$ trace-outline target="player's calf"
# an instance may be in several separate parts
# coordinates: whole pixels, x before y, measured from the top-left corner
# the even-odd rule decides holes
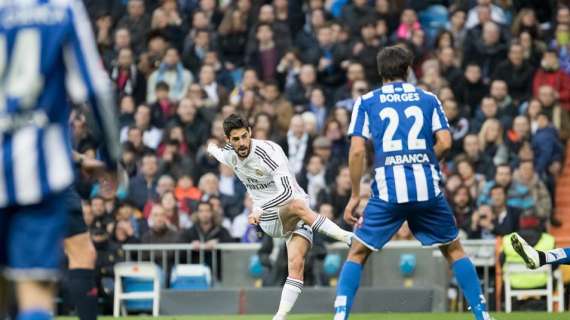
[[[284,216],[288,214],[294,215],[309,225],[310,225],[313,231],[321,233],[334,239],[345,243],[350,246],[352,241],[353,234],[341,228],[329,219],[312,211],[303,200],[295,199],[285,206],[284,210],[280,210]]]
[[[474,265],[466,255],[459,240],[455,240],[448,244],[440,246],[440,250],[450,264],[456,279],[466,298],[476,319],[479,320],[491,320],[490,316],[487,310],[486,302],[483,294],[482,293],[480,282]]]
[[[301,293],[303,288],[303,277],[305,261],[305,257],[311,245],[309,240],[298,234],[293,234],[287,244],[288,260],[288,276],[283,287],[279,308],[273,320],[284,320],[292,309],[298,297]]]

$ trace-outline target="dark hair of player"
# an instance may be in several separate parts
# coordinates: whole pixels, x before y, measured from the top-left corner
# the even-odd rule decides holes
[[[391,46],[383,48],[378,54],[377,59],[378,71],[380,76],[384,82],[396,80],[400,79],[405,80],[408,74],[408,69],[411,65],[413,60],[413,54],[408,50],[399,46]]]
[[[223,123],[223,127],[225,135],[229,138],[232,130],[244,128],[246,130],[250,128],[250,126],[246,118],[236,114],[232,114],[226,118]]]

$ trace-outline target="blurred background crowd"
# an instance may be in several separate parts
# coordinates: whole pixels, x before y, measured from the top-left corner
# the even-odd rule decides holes
[[[376,53],[384,46],[398,44],[407,47],[416,56],[408,81],[438,95],[448,118],[454,141],[452,151],[443,162],[446,194],[465,239],[490,239],[519,230],[545,231],[552,225],[559,225],[553,198],[562,167],[565,141],[570,137],[570,15],[568,1],[454,0],[84,0],[91,16],[102,61],[114,85],[120,115],[122,152],[121,161],[130,178],[126,186],[93,178],[88,171],[79,168],[84,217],[98,251],[97,265],[102,275],[112,273],[113,263],[124,259],[120,245],[134,243],[189,243],[196,247],[226,242],[263,242],[259,260],[267,267],[276,262],[273,246],[285,246],[279,239],[259,239],[254,227],[247,225],[247,216],[253,205],[244,187],[229,168],[222,166],[205,152],[207,143],[225,144],[222,120],[233,112],[248,116],[255,138],[277,141],[289,157],[290,168],[311,198],[311,208],[348,228],[341,219],[352,188],[347,163],[349,144],[346,134],[355,98],[381,85],[376,66]],[[79,107],[71,118],[75,150],[87,157],[95,157],[98,144],[88,129],[88,115]],[[326,239],[317,239],[310,255],[316,260],[324,259]],[[396,238],[411,240],[412,236],[404,224]]]

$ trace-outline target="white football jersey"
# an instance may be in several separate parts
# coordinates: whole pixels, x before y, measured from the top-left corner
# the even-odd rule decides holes
[[[284,152],[280,146],[272,141],[252,139],[251,151],[247,158],[241,160],[231,146],[228,143],[223,149],[211,143],[207,149],[210,154],[222,163],[231,167],[238,178],[242,181],[252,198],[254,206],[261,208],[264,212],[282,206],[293,199],[301,199],[306,200],[308,196],[298,184],[294,176],[289,169],[288,160]]]

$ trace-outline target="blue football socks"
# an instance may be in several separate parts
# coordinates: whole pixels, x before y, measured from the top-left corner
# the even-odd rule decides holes
[[[359,287],[363,267],[361,264],[346,260],[341,271],[337,288],[337,295],[335,301],[335,315],[334,320],[344,320],[348,319],[354,298]]]
[[[465,257],[454,262],[451,267],[460,287],[463,291],[464,295],[468,302],[474,315],[477,320],[485,320],[490,319],[487,309],[486,303],[483,294],[482,294],[480,282],[474,266],[469,258]]]

